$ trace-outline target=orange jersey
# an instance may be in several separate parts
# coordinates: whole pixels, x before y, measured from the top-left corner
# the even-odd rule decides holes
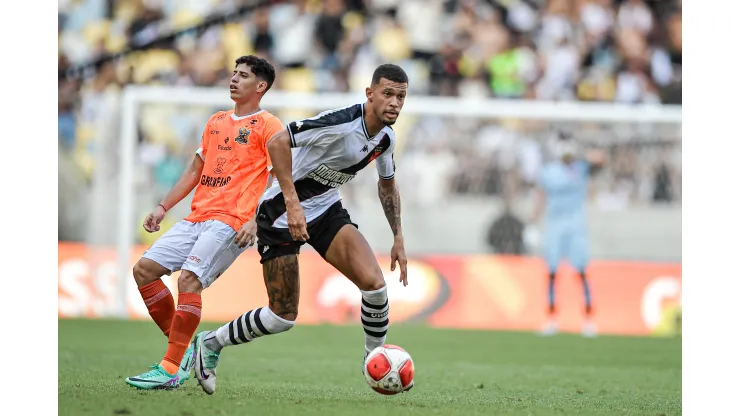
[[[266,145],[269,139],[284,128],[279,118],[264,110],[248,116],[236,117],[231,110],[216,113],[209,119],[203,132],[201,144],[198,153],[204,161],[200,182],[196,188],[191,207],[192,213],[184,219],[191,222],[217,220],[225,223],[237,231],[254,215],[260,198],[265,189],[271,165]]]

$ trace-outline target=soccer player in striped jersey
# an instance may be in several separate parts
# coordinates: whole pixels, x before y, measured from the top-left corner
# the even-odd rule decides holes
[[[292,328],[298,315],[299,293],[298,253],[302,244],[309,243],[329,263],[351,280],[361,292],[361,319],[364,330],[364,354],[384,344],[389,325],[387,292],[383,273],[371,248],[342,205],[338,188],[349,181],[362,169],[374,160],[379,174],[378,195],[394,238],[391,254],[391,271],[399,264],[401,283],[407,285],[407,262],[401,225],[400,198],[394,179],[395,169],[393,155],[396,138],[392,128],[403,107],[408,85],[407,74],[397,65],[384,64],[375,69],[370,87],[366,89],[367,102],[324,112],[311,118],[293,122],[269,141],[268,148],[273,164],[272,174],[276,179],[262,197],[257,213],[258,245],[269,301],[268,305],[251,310],[216,330],[200,332],[194,340],[196,377],[207,394],[215,392],[216,368],[222,348],[250,342],[262,336],[283,332]]]

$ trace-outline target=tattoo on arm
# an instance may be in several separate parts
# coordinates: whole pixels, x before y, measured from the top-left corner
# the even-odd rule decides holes
[[[378,194],[386,217],[388,221],[394,236],[397,236],[401,229],[401,217],[400,212],[401,208],[400,203],[400,196],[397,187],[394,185],[390,187],[381,186],[381,181],[378,184]]]
[[[279,257],[266,261],[263,265],[263,269],[264,279],[268,295],[270,309],[276,314],[284,319],[291,320],[295,320],[297,316],[300,291],[298,260],[297,254]]]

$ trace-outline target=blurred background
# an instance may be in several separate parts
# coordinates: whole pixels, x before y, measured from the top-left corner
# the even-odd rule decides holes
[[[435,97],[501,106],[507,103],[541,103],[571,104],[568,120],[510,116],[466,117],[419,112],[403,114],[395,127],[399,140],[395,156],[402,199],[407,251],[411,256],[508,254],[538,256],[541,224],[532,224],[534,185],[541,166],[553,157],[549,145],[560,130],[569,132],[582,147],[605,151],[606,165],[592,179],[588,207],[591,254],[597,260],[625,262],[667,262],[681,265],[681,120],[580,121],[572,114],[593,105],[608,113],[609,108],[674,109],[681,105],[681,0],[620,0],[311,0],[283,1],[195,0],[59,0],[58,62],[59,66],[59,240],[94,247],[112,247],[118,242],[120,163],[121,100],[124,89],[129,85],[166,86],[172,91],[192,91],[192,98],[176,103],[147,102],[138,107],[135,129],[137,140],[133,172],[135,228],[132,246],[149,244],[161,234],[146,234],[139,223],[177,180],[198,146],[204,123],[214,111],[230,108],[227,87],[236,57],[253,53],[269,60],[277,68],[277,80],[268,95],[280,92],[307,94],[317,99],[334,92],[358,98],[343,105],[359,102],[376,66],[390,61],[403,67],[410,76],[408,106],[418,103],[433,105]],[[376,171],[371,166],[341,189],[346,206],[375,250],[385,255],[393,242],[375,191]],[[286,123],[330,108],[294,109],[287,103],[267,107]],[[189,212],[189,198],[168,213],[162,232]],[[201,98],[204,93],[223,92],[223,104],[216,105]]]

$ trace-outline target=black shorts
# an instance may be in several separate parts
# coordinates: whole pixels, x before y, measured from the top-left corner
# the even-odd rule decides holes
[[[298,254],[301,246],[307,242],[294,241],[287,228],[276,228],[272,225],[285,211],[285,207],[273,207],[269,200],[260,205],[257,214],[257,223],[258,229],[257,233],[258,243],[257,247],[261,257],[260,264],[270,259],[288,255]],[[343,207],[340,200],[330,206],[325,212],[307,224],[307,230],[309,237],[308,243],[324,258],[329,247],[335,236],[344,225],[350,224],[358,228],[357,224],[352,222],[348,212]]]

